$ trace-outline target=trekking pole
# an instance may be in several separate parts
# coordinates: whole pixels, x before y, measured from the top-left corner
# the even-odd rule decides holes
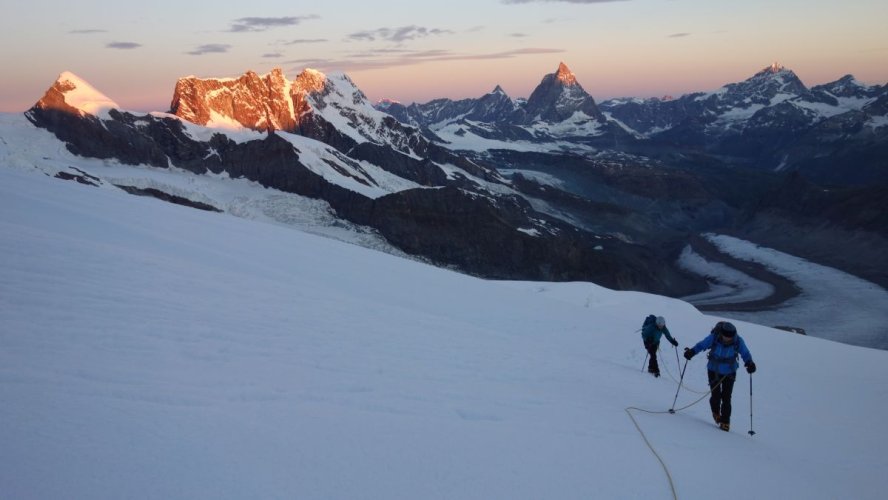
[[[677,349],[677,345],[675,346],[674,346],[676,357],[677,362],[677,366],[681,365],[680,364],[680,360]]]
[[[641,370],[643,372],[647,363],[648,355],[650,354],[646,353]]]
[[[682,369],[680,379],[672,407],[669,409],[669,413],[674,414],[675,414],[675,410],[674,410],[678,395],[682,385],[683,378],[688,361],[687,359]]]
[[[751,373],[749,378],[750,382],[750,429],[748,432],[751,436],[755,435],[755,431],[753,429],[753,421],[752,398],[752,375]]]

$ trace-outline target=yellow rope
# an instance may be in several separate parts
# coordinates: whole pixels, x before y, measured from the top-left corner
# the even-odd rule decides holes
[[[667,477],[672,494],[674,500],[678,500],[678,498],[671,474],[666,464],[651,444],[643,431],[629,410],[636,410],[651,413],[669,413],[667,412],[653,412],[633,407],[629,407],[624,409],[641,435],[645,443],[660,463]]]
[[[728,375],[724,375],[716,384],[711,387],[709,391],[703,394],[700,398],[689,404],[680,408],[669,411],[653,411],[635,407],[628,407],[624,409],[641,435],[645,443],[660,463],[667,477],[673,498],[678,500],[672,476],[665,462],[654,448],[643,431],[631,412],[632,410],[652,414],[661,414],[679,412],[697,404],[709,395]]]

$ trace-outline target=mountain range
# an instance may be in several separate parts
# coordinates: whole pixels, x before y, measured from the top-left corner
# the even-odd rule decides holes
[[[888,275],[879,255],[888,249],[888,226],[875,199],[888,193],[888,85],[867,85],[848,75],[829,83],[807,88],[793,71],[774,62],[741,82],[729,83],[712,92],[697,92],[674,98],[621,98],[595,103],[562,62],[556,72],[545,76],[528,100],[510,99],[500,88],[480,98],[455,101],[440,99],[406,106],[387,100],[376,105],[405,123],[421,128],[427,136],[500,171],[531,177],[554,186],[591,201],[616,204],[655,222],[634,226],[623,216],[620,229],[607,225],[605,230],[629,233],[634,239],[663,242],[672,238],[657,230],[665,227],[690,232],[718,228],[888,284]],[[792,199],[819,199],[818,213],[799,209]],[[574,103],[557,114],[552,102]],[[842,247],[850,239],[855,242],[853,251]]]
[[[696,233],[716,229],[773,243],[781,239],[783,247],[882,283],[888,282],[885,265],[864,265],[848,251],[835,252],[837,234],[866,243],[854,252],[876,255],[888,248],[888,236],[877,215],[844,216],[845,212],[872,214],[888,174],[884,152],[888,139],[888,86],[866,86],[849,77],[808,90],[791,71],[774,64],[746,80],[712,92],[690,94],[674,99],[619,99],[596,103],[563,62],[525,99],[510,99],[500,87],[477,99],[439,100],[406,106],[388,100],[373,106],[347,75],[304,70],[291,82],[279,68],[262,76],[250,71],[236,78],[182,78],[176,82],[169,112],[135,113],[126,111],[74,74],[64,72],[25,115],[32,125],[49,131],[75,155],[129,164],[250,180],[268,188],[324,201],[335,218],[369,229],[405,253],[486,278],[593,281],[613,288],[642,290],[677,296],[705,289],[705,280],[680,268],[675,260]],[[832,216],[822,219],[795,211],[793,204],[767,204],[764,200],[793,197],[800,186],[815,193],[823,182],[842,189],[841,197],[811,197]],[[134,191],[203,208],[227,210],[156,187],[149,190],[123,186]],[[86,183],[102,183],[102,172],[63,170],[48,173]],[[804,176],[805,181],[785,181],[787,173]]]
[[[552,149],[567,141],[573,149],[588,145],[650,154],[651,150],[689,149],[723,157],[747,167],[777,172],[802,171],[813,180],[828,183],[865,185],[871,182],[885,183],[888,179],[884,153],[888,138],[888,85],[867,86],[849,75],[830,83],[807,88],[794,72],[774,62],[743,82],[730,83],[712,92],[696,92],[676,98],[628,98],[607,100],[598,104],[581,86],[563,62],[555,73],[546,75],[527,100],[511,100],[500,87],[480,98],[458,100],[441,99],[407,106],[391,101],[381,101],[376,107],[460,150],[514,149],[489,140],[512,142],[521,141]]]

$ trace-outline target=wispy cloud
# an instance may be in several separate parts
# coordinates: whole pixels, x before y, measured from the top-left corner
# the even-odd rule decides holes
[[[322,38],[317,38],[315,39],[304,39],[284,40],[280,40],[275,43],[279,45],[291,45],[308,44],[312,44],[326,42],[329,40]]]
[[[320,19],[319,15],[310,15],[306,16],[268,17],[247,17],[233,20],[228,31],[233,32],[259,32],[274,28],[280,27],[295,26],[307,20]]]
[[[226,53],[231,47],[231,45],[225,44],[205,44],[197,47],[193,50],[185,53],[191,55],[201,55],[213,53]]]
[[[353,58],[339,59],[310,59],[289,61],[289,63],[309,65],[325,71],[335,70],[340,71],[355,71],[392,68],[437,62],[454,61],[485,60],[506,59],[529,55],[563,53],[564,49],[544,48],[522,48],[508,51],[470,54],[454,53],[448,50],[405,51],[392,57],[384,58],[362,57],[363,56],[373,56],[369,53],[353,54]],[[294,68],[298,70],[302,68]]]
[[[283,57],[283,54],[279,53],[267,53],[260,56],[263,58],[279,58]]]
[[[107,30],[99,29],[75,29],[77,30],[72,30],[67,33],[72,34],[90,34],[105,33],[109,32]]]
[[[558,2],[580,4],[589,4],[606,3],[622,1],[630,1],[628,0],[502,0],[502,3],[507,4],[514,4],[537,3],[553,3]]]
[[[347,36],[348,40],[359,41],[373,41],[380,40],[397,43],[420,38],[436,35],[453,34],[453,31],[434,28],[429,28],[413,25],[394,28],[381,28],[373,30],[368,30],[356,32]]]
[[[529,36],[528,34],[524,33],[512,33],[508,35],[508,36],[516,38],[524,38]]]
[[[111,42],[106,44],[106,48],[119,49],[125,49],[125,50],[138,48],[142,46],[141,44],[133,42]]]
[[[680,38],[687,37],[692,35],[691,33],[683,32],[679,33],[675,33],[666,36],[669,38]]]

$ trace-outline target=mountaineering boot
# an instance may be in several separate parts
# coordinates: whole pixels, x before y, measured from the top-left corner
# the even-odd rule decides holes
[[[660,374],[659,370],[649,369],[648,372],[654,376],[656,378],[660,376]]]
[[[723,422],[719,423],[719,428],[724,431],[728,432],[730,428],[730,424],[726,422]]]
[[[715,424],[719,424],[720,422],[720,416],[718,413],[714,412],[712,413]]]

